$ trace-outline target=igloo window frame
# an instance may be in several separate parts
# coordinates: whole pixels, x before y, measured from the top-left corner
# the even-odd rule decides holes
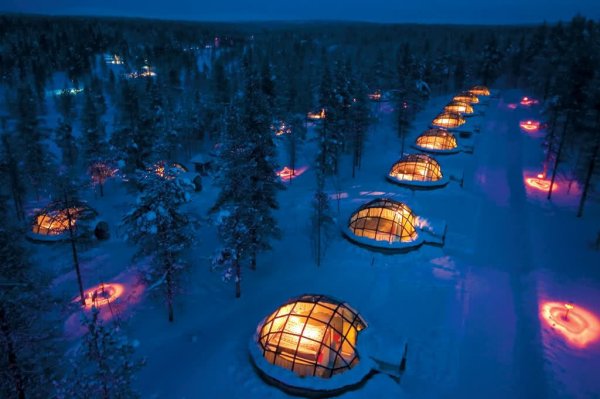
[[[436,159],[427,154],[421,153],[419,154],[409,154],[394,163],[388,172],[386,178],[393,183],[414,188],[430,188],[443,187],[449,182],[449,178],[442,172],[442,167]],[[415,173],[419,169],[423,169],[425,173]],[[406,176],[410,177],[411,174],[413,178],[405,178]],[[401,168],[405,169],[399,170]]]
[[[67,226],[62,229],[41,226],[48,223],[51,227],[54,224],[66,224],[60,219],[67,218],[66,209],[75,210],[71,215],[72,221],[71,228],[75,234],[79,234],[80,230],[79,225],[81,221],[91,220],[99,214],[85,202],[75,200],[66,205],[63,201],[59,201],[51,203],[43,209],[34,214],[31,223],[31,229],[29,230],[28,237],[35,240],[60,240],[67,236],[69,232],[68,220],[66,220]]]
[[[452,154],[461,151],[456,136],[451,132],[445,129],[437,128],[433,128],[425,131],[415,139],[414,147],[417,149],[425,152],[441,154]],[[442,146],[446,148],[435,148],[438,143],[447,143],[449,140],[453,142],[454,146],[450,147],[446,145]],[[430,147],[423,146],[423,141],[430,136],[432,138],[428,140],[433,142],[432,146]]]
[[[347,228],[353,238],[364,240],[368,240],[368,242],[406,245],[411,244],[419,239],[419,234],[416,222],[416,216],[408,206],[401,202],[384,198],[380,198],[372,201],[368,202],[357,209],[349,218],[347,224]],[[388,232],[387,226],[382,225],[382,219],[386,224],[391,222],[391,227]],[[393,213],[392,218],[387,217],[389,212]],[[362,227],[358,224],[363,220]],[[371,225],[375,219],[375,226]],[[403,214],[408,212],[408,217]],[[365,234],[366,231],[373,234]],[[407,231],[409,234],[402,234]]]
[[[259,325],[257,343],[261,351],[262,357],[269,363],[289,371],[300,377],[315,377],[327,379],[351,369],[359,363],[360,359],[356,348],[359,332],[366,328],[367,324],[357,312],[345,303],[323,295],[303,295],[284,304],[271,314]],[[307,332],[307,327],[312,324],[311,328],[319,328],[320,337],[310,336]],[[290,324],[292,318],[299,319],[292,324],[300,324],[301,331],[294,331]],[[333,346],[332,337],[335,333],[339,338],[337,347]],[[321,356],[327,352],[327,364],[323,363]],[[306,350],[307,346],[300,351],[302,344],[311,346],[313,350]],[[278,320],[282,320],[276,330],[273,330]],[[309,311],[300,309],[305,306]],[[341,327],[333,323],[341,323]]]
[[[439,128],[450,129],[454,129],[464,125],[466,121],[459,113],[451,112],[444,111],[436,116],[432,121],[431,125]]]

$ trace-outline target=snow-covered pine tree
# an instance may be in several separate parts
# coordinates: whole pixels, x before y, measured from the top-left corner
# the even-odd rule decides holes
[[[321,162],[322,157],[316,161],[317,166],[315,171],[316,177],[316,188],[313,200],[313,215],[311,219],[311,224],[312,232],[311,236],[314,241],[314,251],[317,266],[320,266],[322,257],[326,247],[325,245],[329,238],[334,221],[329,204],[329,199],[324,190],[325,186],[325,171]]]
[[[245,81],[241,112],[242,127],[249,152],[249,167],[245,172],[249,185],[246,194],[246,207],[251,210],[250,219],[247,225],[251,243],[249,253],[252,269],[256,269],[257,253],[271,249],[270,241],[274,238],[278,238],[281,234],[272,212],[278,208],[276,196],[278,191],[285,188],[276,175],[276,148],[270,128],[272,114],[260,85],[260,80],[249,55],[250,60],[245,70]]]
[[[55,141],[62,151],[62,163],[70,167],[74,167],[77,161],[77,140],[73,134],[73,130],[71,122],[64,119],[60,119],[57,127],[55,130]]]
[[[144,366],[144,360],[135,359],[135,347],[120,330],[116,324],[104,325],[99,317],[99,310],[94,307],[89,316],[84,313],[82,317],[82,323],[87,331],[73,358],[69,359],[68,368],[72,371],[61,380],[54,382],[56,399],[88,399],[92,398],[105,399],[131,399],[141,397],[132,386],[136,373]]]
[[[37,106],[31,88],[27,85],[22,85],[17,92],[17,102],[16,110],[17,122],[16,127],[20,141],[20,149],[23,157],[24,165],[24,173],[33,188],[37,198],[39,198],[41,190],[45,188],[46,182],[51,181],[52,171],[54,168],[52,156],[43,142],[45,138],[40,127],[40,121],[37,112]]]
[[[220,156],[219,171],[215,179],[216,183],[220,188],[220,192],[210,212],[218,212],[217,222],[219,235],[223,246],[217,253],[213,262],[214,268],[220,268],[224,269],[223,279],[227,281],[233,278],[236,286],[235,293],[236,298],[241,297],[241,271],[242,263],[248,256],[252,243],[248,234],[252,210],[247,207],[247,193],[250,184],[247,174],[249,169],[253,166],[250,149],[242,128],[238,111],[241,105],[236,102],[229,108]]]
[[[23,180],[23,176],[13,149],[15,146],[13,137],[6,129],[3,125],[1,136],[2,145],[0,153],[0,169],[2,186],[10,189],[15,211],[16,218],[21,221],[25,219],[24,201],[26,193],[25,186]]]
[[[80,116],[81,120],[82,138],[82,146],[85,165],[90,165],[105,158],[107,153],[107,146],[104,122],[103,124],[94,93],[90,90],[86,88],[84,96],[84,105]]]
[[[49,390],[56,371],[54,366],[56,359],[51,340],[57,332],[52,326],[57,324],[50,319],[48,307],[50,303],[47,289],[49,282],[42,273],[34,269],[28,257],[28,252],[21,241],[22,231],[17,228],[7,209],[5,197],[0,197],[0,256],[2,263],[0,270],[0,354],[0,398],[50,398]]]
[[[319,157],[323,170],[324,176],[330,176],[336,173],[337,159],[337,144],[333,130],[335,127],[336,116],[335,109],[335,94],[332,86],[330,73],[326,65],[324,70],[319,91],[320,104],[326,111],[326,117],[322,119],[317,130],[320,150]]]
[[[139,172],[138,181],[141,191],[136,203],[124,219],[124,223],[127,229],[127,239],[138,246],[136,253],[136,258],[150,257],[150,267],[145,271],[146,279],[154,283],[158,280],[164,284],[164,291],[168,312],[168,318],[171,323],[174,319],[173,306],[179,278],[186,265],[184,258],[185,253],[194,241],[194,223],[190,214],[181,209],[182,205],[190,201],[190,194],[193,190],[193,184],[186,179],[179,177],[176,170],[166,167],[161,177],[152,170],[148,172]]]
[[[349,127],[351,139],[352,153],[352,176],[354,179],[356,168],[360,168],[362,155],[366,134],[369,127],[370,119],[370,113],[368,104],[367,87],[361,82],[364,80],[355,75],[352,75],[349,85],[349,89],[353,100],[349,112]]]

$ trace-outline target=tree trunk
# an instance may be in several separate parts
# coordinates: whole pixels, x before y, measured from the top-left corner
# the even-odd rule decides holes
[[[173,288],[172,269],[171,265],[168,265],[166,273],[166,291],[168,311],[168,322],[174,322],[173,301]]]
[[[322,202],[321,204],[322,199],[320,193],[318,193],[317,210],[317,244],[316,255],[317,267],[320,267],[321,257],[321,241],[322,219]]]
[[[103,197],[104,195],[104,189],[103,191],[104,182],[102,181],[101,180],[99,184],[100,188],[100,196]]]
[[[25,390],[25,384],[23,376],[18,365],[17,356],[8,321],[5,314],[4,308],[0,307],[0,329],[6,343],[6,352],[8,363],[8,369],[14,381],[14,388],[17,395],[18,399],[26,399]]]
[[[548,193],[547,199],[550,200],[552,193],[556,176],[557,168],[560,161],[560,158],[562,151],[568,127],[570,120],[570,111],[568,111],[566,119],[563,127],[563,131],[561,137],[552,173],[552,176],[550,186]]]
[[[596,132],[596,141],[588,167],[585,180],[584,186],[577,213],[577,217],[582,217],[583,213],[584,206],[586,201],[592,177],[594,172],[596,159],[598,155],[598,151],[600,147],[600,133]],[[597,120],[596,124],[597,128],[600,128],[600,111],[597,115]]]
[[[234,264],[236,276],[235,278],[236,286],[235,298],[240,298],[241,296],[241,267],[238,259],[235,259],[235,266]]]
[[[82,306],[85,306],[85,302],[83,285],[82,280],[76,245],[76,238],[73,229],[72,220],[72,216],[70,210],[70,206],[68,200],[66,192],[64,196],[68,224],[69,236],[69,240],[71,244],[72,254],[75,269],[77,277],[78,285],[80,293],[80,298]]]

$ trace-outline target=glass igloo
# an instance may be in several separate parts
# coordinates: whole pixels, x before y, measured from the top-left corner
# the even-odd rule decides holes
[[[394,164],[388,173],[387,178],[392,182],[403,185],[417,187],[440,187],[446,185],[449,179],[444,176],[440,165],[435,159],[428,155],[424,154],[410,154],[405,156]]]
[[[415,148],[424,151],[441,154],[448,153],[454,153],[460,151],[456,138],[452,133],[444,129],[434,128],[425,131],[415,140]]]

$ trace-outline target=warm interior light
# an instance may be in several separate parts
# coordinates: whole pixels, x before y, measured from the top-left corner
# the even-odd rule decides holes
[[[108,305],[113,302],[124,293],[124,287],[122,284],[112,283],[103,283],[84,291],[85,308],[90,308],[93,306],[97,308]],[[78,297],[73,301],[79,301]]]
[[[441,113],[432,121],[432,125],[441,127],[446,128],[452,128],[460,126],[466,123],[466,120],[458,114],[452,113]]]
[[[539,103],[539,101],[538,100],[527,97],[523,97],[520,102],[521,105],[526,106],[534,105]]]
[[[76,224],[77,217],[84,208],[72,207],[59,210],[52,211],[40,214],[36,218],[36,222],[34,225],[34,232],[49,235],[61,235],[69,229],[69,218],[67,213],[70,213],[71,225],[74,228]]]
[[[546,302],[541,304],[541,315],[548,325],[561,334],[566,339],[569,344],[579,348],[583,348],[595,341],[600,337],[600,321],[593,313],[578,306],[576,309],[574,305],[568,303],[552,302]]]
[[[313,120],[317,120],[324,119],[326,118],[326,114],[325,109],[321,109],[321,111],[317,113],[310,112],[307,114],[307,118]]]

